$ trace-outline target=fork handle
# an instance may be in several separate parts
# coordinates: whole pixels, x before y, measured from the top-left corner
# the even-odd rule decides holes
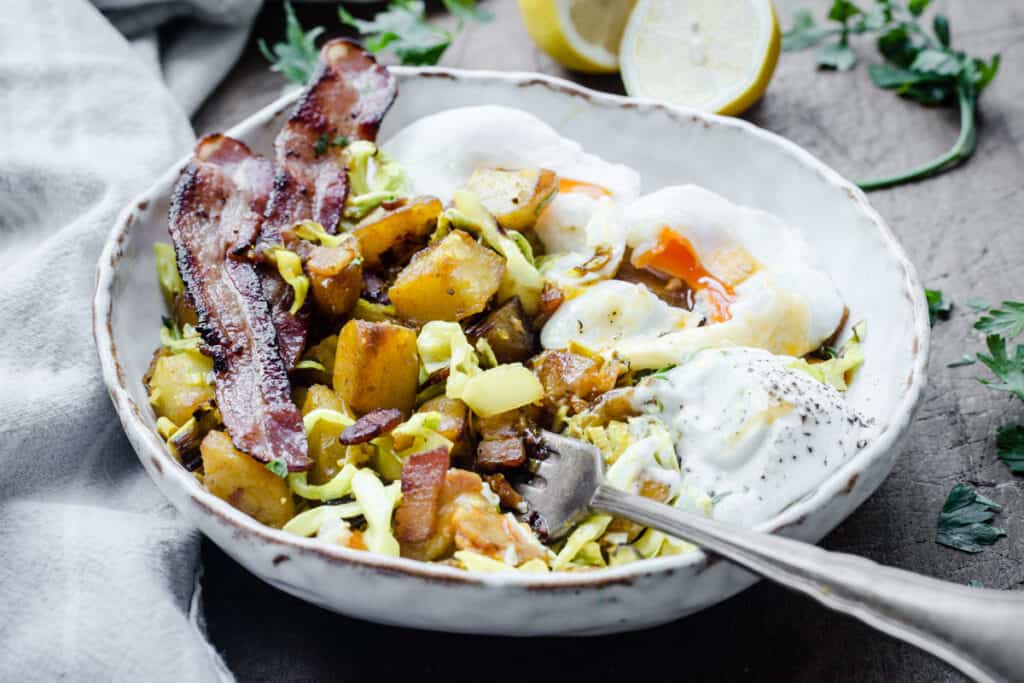
[[[694,543],[760,575],[813,598],[831,609],[856,617],[876,629],[914,645],[942,659],[982,683],[1000,683],[1024,680],[1024,593],[972,588],[877,564],[862,557],[827,551],[814,545],[755,531],[690,513],[602,484],[597,488],[591,502],[592,509],[619,516]]]

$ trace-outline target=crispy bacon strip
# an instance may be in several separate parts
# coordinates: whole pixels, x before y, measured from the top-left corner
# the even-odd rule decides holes
[[[243,143],[221,135],[205,136],[196,146],[195,158],[184,171],[175,188],[171,205],[169,230],[175,246],[178,267],[198,316],[198,328],[214,359],[216,402],[235,446],[260,460],[282,459],[292,471],[311,467],[300,413],[290,399],[290,382],[279,352],[271,315],[255,264],[231,256],[240,243],[251,242],[260,224],[273,179],[270,161],[253,155]]]
[[[449,465],[449,455],[446,447],[441,447],[430,451],[413,454],[406,461],[402,470],[402,501],[395,513],[395,534],[402,543],[418,543],[426,541],[433,534],[439,505],[439,500]]]
[[[403,421],[403,412],[397,409],[376,409],[360,417],[340,434],[339,440],[342,445],[355,445],[368,442],[386,433],[391,431]]]
[[[396,82],[384,66],[377,64],[372,56],[356,44],[343,38],[325,43],[321,53],[321,66],[275,142],[276,174],[260,237],[259,252],[276,244],[291,247],[295,240],[290,230],[297,222],[309,219],[317,221],[330,233],[336,232],[348,193],[347,169],[339,160],[340,147],[334,145],[336,140],[375,140],[381,122],[397,94]],[[309,309],[305,306],[295,315],[291,315],[292,292],[275,271],[264,268],[264,286],[271,308],[285,365],[290,369],[302,353],[309,325]]]

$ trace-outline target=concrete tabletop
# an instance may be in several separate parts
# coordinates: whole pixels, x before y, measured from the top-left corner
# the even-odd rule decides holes
[[[1002,71],[982,98],[979,146],[972,161],[936,179],[869,195],[901,240],[927,286],[940,289],[956,303],[951,319],[933,329],[930,384],[911,430],[908,446],[885,485],[822,543],[825,547],[957,582],[978,581],[990,588],[1019,589],[1024,585],[1024,478],[1014,477],[995,455],[995,429],[1002,424],[1024,423],[1024,403],[975,381],[988,372],[980,364],[950,369],[946,365],[984,347],[967,300],[1024,299],[1024,4],[1019,0],[936,0],[935,7],[950,17],[955,46],[976,54],[1003,53]],[[762,583],[724,603],[676,623],[643,632],[598,638],[517,640],[420,632],[366,623],[326,612],[268,587],[206,541],[204,595],[210,637],[239,679],[276,681],[433,679],[504,682],[570,678],[579,681],[635,680],[782,681],[949,681],[963,678],[932,658],[775,586]],[[958,135],[958,116],[954,110],[929,110],[877,89],[870,83],[864,65],[878,59],[874,45],[859,42],[862,66],[852,73],[815,72],[812,53],[783,54],[767,95],[743,117],[795,141],[846,176],[854,179],[900,171],[945,151]],[[442,65],[487,69],[532,70],[570,78],[593,88],[622,93],[619,77],[581,77],[562,70],[534,47],[523,30],[515,0],[483,0],[497,19],[465,30],[443,57]],[[279,95],[284,79],[269,71],[254,42],[260,36],[276,43],[281,34],[281,7],[271,2],[260,17],[251,42],[236,69],[194,119],[199,134],[229,127]],[[962,481],[1006,506],[997,522],[1009,535],[979,555],[968,555],[934,543],[936,518],[950,488]],[[327,26],[327,36],[344,33],[331,5],[299,7],[304,24]],[[828,0],[775,0],[785,28],[794,9],[807,6],[820,18],[827,10]]]

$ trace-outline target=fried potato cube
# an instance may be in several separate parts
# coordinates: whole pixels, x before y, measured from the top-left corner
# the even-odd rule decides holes
[[[439,215],[443,208],[441,201],[434,197],[423,196],[413,198],[398,208],[386,210],[382,213],[374,212],[353,229],[352,233],[358,241],[361,253],[367,266],[372,267],[379,265],[382,255],[406,243],[422,240],[434,230]]]
[[[207,490],[259,521],[270,526],[281,527],[295,515],[294,501],[286,481],[272,472],[262,463],[235,448],[228,434],[222,431],[210,431],[203,440],[200,447],[204,471],[204,482]]]
[[[344,464],[347,448],[339,442],[338,437],[345,427],[324,421],[315,425],[307,435],[310,457],[313,461],[313,466],[309,472],[308,479],[311,484],[324,484],[336,475]],[[314,384],[308,388],[301,409],[302,416],[306,415],[314,410],[322,408],[347,413],[341,400],[333,390],[321,384]]]
[[[150,401],[158,417],[166,417],[178,426],[182,426],[200,406],[214,398],[214,387],[206,378],[212,375],[213,359],[194,351],[186,351],[179,353],[162,353],[156,356],[149,371],[147,384],[150,391]]]
[[[344,326],[339,335],[334,371],[334,389],[349,407],[361,414],[380,408],[397,408],[407,415],[413,407],[418,384],[418,359],[416,347],[416,331],[389,322],[372,322],[353,319]]]
[[[311,289],[314,301],[319,312],[329,317],[340,317],[350,312],[359,298],[362,288],[362,259],[359,253],[358,244],[353,240],[349,240],[339,246],[333,247],[318,246],[313,249],[305,265],[306,271],[310,277]]]
[[[502,227],[512,230],[523,231],[532,229],[539,215],[557,193],[558,179],[555,173],[546,169],[526,169],[516,170],[494,169],[478,169],[471,175],[466,188],[477,194],[484,205]]]
[[[479,244],[465,232],[457,230],[450,233],[442,240],[415,254],[410,262],[398,275],[388,294],[400,317],[420,323],[436,320],[457,321],[483,311],[500,286],[505,269],[504,259],[495,252]]]

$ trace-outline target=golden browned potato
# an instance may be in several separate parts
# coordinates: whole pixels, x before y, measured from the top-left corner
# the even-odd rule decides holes
[[[418,381],[418,359],[416,347],[416,331],[389,322],[371,322],[352,319],[344,326],[339,335],[334,370],[334,388],[349,407],[360,414],[379,408],[396,408],[408,414],[414,403]]]
[[[421,323],[433,320],[457,321],[484,310],[489,300],[498,290],[505,270],[504,259],[495,252],[479,244],[465,232],[457,230],[448,234],[444,239],[417,253],[399,274],[388,292],[389,297],[400,317]]]
[[[167,418],[178,426],[182,426],[200,406],[214,398],[214,388],[208,380],[213,369],[213,360],[195,351],[187,351],[178,353],[164,353],[157,356],[152,363],[147,383],[150,391],[150,401],[157,415]]]
[[[510,363],[524,361],[533,356],[537,346],[537,339],[518,299],[514,297],[490,313],[480,322],[466,332],[474,343],[479,339],[484,338],[493,351],[498,363]]]
[[[359,298],[362,287],[362,259],[358,250],[358,244],[353,240],[349,240],[339,246],[333,247],[318,246],[312,249],[310,256],[305,265],[306,271],[310,277],[310,287],[316,307],[321,314],[333,317],[339,317],[350,312]]]
[[[233,506],[269,526],[281,527],[295,514],[294,501],[286,481],[272,472],[262,463],[235,448],[228,434],[222,431],[210,431],[200,445],[203,466],[205,487],[213,494],[227,501]]]
[[[572,412],[579,412],[587,408],[594,401],[614,388],[618,378],[626,369],[618,360],[604,360],[600,358],[593,358],[568,351],[546,351],[532,360],[533,370],[544,387],[544,404],[553,412],[563,405],[568,405]]]
[[[484,205],[502,227],[513,230],[524,231],[532,229],[539,215],[558,192],[558,178],[554,172],[546,169],[529,169],[515,170],[493,169],[478,169],[471,175],[466,188],[477,194]]]
[[[421,241],[434,230],[439,215],[443,208],[441,201],[433,197],[422,196],[410,199],[400,207],[380,213],[374,212],[353,229],[352,233],[359,242],[360,250],[367,266],[372,267],[380,265],[381,255],[405,243]]]
[[[324,484],[336,475],[344,464],[347,448],[339,442],[338,438],[344,427],[323,421],[316,424],[307,435],[310,457],[314,463],[308,475],[309,482],[315,484]],[[316,409],[323,408],[345,413],[345,407],[341,400],[331,388],[317,383],[308,388],[301,409],[303,416]]]

